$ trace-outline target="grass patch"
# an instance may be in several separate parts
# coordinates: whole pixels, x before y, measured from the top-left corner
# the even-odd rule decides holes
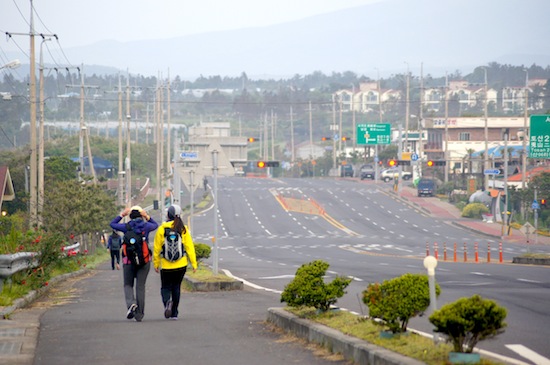
[[[192,269],[188,269],[185,276],[194,280],[204,282],[235,281],[234,279],[222,273],[218,272],[218,274],[214,274],[210,268],[203,264],[200,264],[196,272],[193,273]]]
[[[451,345],[443,342],[436,344],[432,339],[413,333],[400,334],[390,339],[380,338],[380,332],[387,328],[383,325],[378,323],[370,319],[355,315],[346,311],[331,311],[318,314],[314,308],[297,308],[287,307],[284,309],[302,318],[307,319],[324,325],[339,331],[350,336],[355,337],[376,345],[401,354],[421,361],[427,364],[433,365],[448,364],[448,354],[454,350]],[[480,364],[485,365],[496,365],[501,363],[482,358]]]
[[[48,280],[54,277],[68,273],[77,271],[84,268],[93,269],[110,258],[109,250],[96,250],[94,254],[82,255],[64,258],[51,268],[50,273],[45,273],[44,270],[36,269],[30,269],[21,271],[16,273],[6,280],[0,294],[0,306],[11,306],[15,300],[23,297],[32,291],[48,285]]]
[[[526,253],[524,254],[523,254],[519,257],[526,258],[533,258],[548,259],[550,258],[550,254],[540,253]]]

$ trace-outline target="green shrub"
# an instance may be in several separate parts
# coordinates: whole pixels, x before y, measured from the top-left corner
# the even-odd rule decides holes
[[[422,313],[428,308],[430,303],[429,284],[427,275],[421,274],[412,274],[408,273],[396,278],[389,280],[385,280],[382,284],[378,283],[371,283],[363,293],[363,301],[369,309],[369,314],[371,318],[377,318],[383,320],[388,328],[394,333],[405,332],[410,318],[414,317]],[[436,283],[436,295],[440,294],[440,286]]]
[[[466,205],[462,211],[462,217],[475,218],[481,218],[481,214],[485,213],[489,213],[489,210],[484,204],[480,203],[471,203],[467,205]]]
[[[458,202],[454,205],[462,212],[465,207],[466,207],[467,203],[463,201],[459,201],[461,202]]]
[[[194,243],[195,250],[196,256],[197,261],[200,262],[205,259],[209,259],[211,252],[211,248],[209,245],[202,243]]]
[[[482,298],[478,294],[468,298],[462,298],[452,303],[444,305],[441,309],[434,312],[429,318],[430,322],[436,327],[434,331],[448,335],[448,340],[453,346],[455,352],[462,352],[471,353],[478,341],[495,336],[503,332],[506,325],[504,322],[507,312],[505,308],[498,306],[496,302]]]
[[[342,297],[345,293],[345,288],[350,284],[351,279],[343,277],[336,277],[331,283],[325,284],[323,278],[330,265],[322,260],[317,260],[310,263],[302,265],[296,272],[295,278],[291,282],[285,286],[283,293],[281,295],[281,302],[285,302],[292,307],[310,306],[323,311],[329,310],[331,305],[335,304],[338,298]]]

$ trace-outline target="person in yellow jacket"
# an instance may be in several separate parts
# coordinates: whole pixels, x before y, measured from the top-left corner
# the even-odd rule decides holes
[[[160,273],[161,281],[161,295],[163,303],[165,309],[164,314],[165,318],[176,320],[178,317],[178,308],[180,300],[181,284],[189,262],[191,263],[194,273],[197,268],[196,256],[194,246],[190,232],[185,226],[181,218],[181,207],[178,205],[172,205],[168,208],[167,215],[167,221],[161,224],[157,230],[154,241],[153,260],[155,272]],[[179,238],[184,246],[170,244],[170,241],[178,240],[173,233],[179,233]]]

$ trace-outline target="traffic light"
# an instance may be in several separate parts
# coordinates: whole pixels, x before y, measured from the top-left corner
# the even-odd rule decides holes
[[[392,159],[388,161],[388,165],[391,167],[397,167],[398,165],[398,161],[394,159]]]
[[[266,167],[279,167],[280,164],[279,161],[257,161],[256,165],[257,167],[262,169]]]
[[[345,142],[346,141],[350,140],[350,138],[346,136],[344,136],[340,139]]]
[[[427,166],[429,167],[438,166],[446,166],[446,161],[444,160],[428,160],[427,162]]]
[[[322,141],[329,141],[332,139],[329,137],[322,137],[322,139],[321,137]]]
[[[257,140],[253,137],[250,137],[246,140],[249,142],[254,142]]]
[[[541,199],[541,201],[540,205],[541,209],[546,209],[547,207],[547,200],[545,199]]]

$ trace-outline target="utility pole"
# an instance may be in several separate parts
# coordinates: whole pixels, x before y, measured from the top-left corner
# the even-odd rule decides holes
[[[337,161],[336,154],[336,139],[334,138],[332,138],[333,142],[333,169],[337,170],[337,166],[336,161]],[[332,101],[333,119],[333,128],[337,127],[336,126],[336,110],[335,97],[333,93]],[[337,133],[334,133],[337,135],[339,134],[339,130]],[[330,137],[334,137],[334,135],[333,136]]]
[[[30,121],[29,125],[30,131],[30,161],[29,165],[30,173],[29,192],[30,196],[29,207],[29,227],[35,227],[39,225],[38,212],[38,173],[37,169],[38,165],[37,150],[37,115],[36,104],[37,100],[36,93],[36,73],[35,50],[34,10],[33,0],[30,0],[30,29],[29,33],[16,33],[6,32],[6,36],[10,37],[16,35],[29,36],[30,42],[30,71],[29,94],[30,116]],[[41,34],[42,37],[55,37],[57,40],[57,35],[53,34]]]
[[[42,47],[45,42],[52,39],[43,37],[43,39],[40,45],[39,82],[39,86],[40,92],[39,91],[40,105],[40,121],[38,141],[38,184],[37,207],[37,224],[39,228],[43,225],[42,216],[44,204],[44,125],[45,121],[44,100],[44,67]]]
[[[168,69],[168,76],[166,88],[167,100],[167,128],[166,157],[166,163],[167,175],[170,171],[171,165],[171,122],[170,95],[171,93],[170,74]]]
[[[487,74],[487,70],[488,69],[484,68],[484,94],[485,98],[484,109],[484,135],[485,141],[484,166],[484,170],[489,169],[488,142],[488,93]],[[484,187],[486,191],[488,187],[488,175],[484,173]],[[470,173],[471,175],[471,170]]]
[[[528,115],[528,95],[529,91],[528,86],[528,70],[526,69],[525,91],[524,118],[523,136],[522,143],[522,190],[525,191],[526,183],[526,175],[527,155],[526,146],[527,140],[529,136],[527,125]]]
[[[294,136],[294,132],[293,113],[293,109],[291,104],[290,109],[290,114],[291,134],[291,164],[293,167],[295,160],[295,153]]]
[[[407,66],[406,87],[406,106],[405,127],[405,146],[408,152],[409,149],[408,144],[409,118],[410,116],[410,105],[409,101],[410,91],[409,93],[410,85],[410,76],[409,65],[406,61]],[[399,155],[399,160],[401,157],[401,155]]]
[[[127,149],[126,154],[126,187],[127,185],[126,194],[126,207],[128,208],[132,206],[132,184],[131,161],[131,129],[130,121],[131,123],[130,104],[130,96],[129,73],[127,69],[126,97],[126,118],[127,122],[126,145]]]
[[[33,13],[34,9],[32,0],[30,0],[31,9],[30,26],[30,88],[29,92],[30,104],[30,148],[31,152],[30,161],[30,226],[32,227],[37,225],[38,221],[38,212],[37,207],[38,203],[37,188],[37,153],[36,148],[37,144],[36,125],[36,86],[35,63],[35,41]]]
[[[449,91],[448,82],[448,77],[446,72],[445,95],[445,138],[444,157],[446,162],[449,161],[449,165],[450,163],[448,153],[448,95]],[[448,177],[449,168],[446,163],[445,169],[445,171],[444,180],[446,184],[448,181],[449,175]]]
[[[419,130],[419,151],[420,159],[422,162],[423,158],[424,149],[423,146],[423,124],[422,126],[423,120],[423,91],[424,93],[423,84],[423,63],[421,63],[420,78],[420,106],[418,122],[419,124],[418,128]],[[422,168],[422,164],[420,164],[420,171]]]
[[[310,147],[311,159],[315,158],[314,157],[313,148],[313,143],[312,124],[312,108],[311,101],[309,101],[309,131],[310,143]]]
[[[275,157],[275,140],[274,136],[275,132],[275,121],[273,109],[271,109],[271,156],[274,161]]]
[[[354,101],[355,97],[355,87],[353,83],[352,86],[352,97],[351,101],[352,111],[352,115],[353,141],[353,150],[355,153],[357,145],[356,143],[357,139],[356,130],[356,120],[355,105]]]
[[[125,175],[123,162],[124,158],[123,156],[122,125],[122,100],[121,77],[119,72],[118,82],[119,80],[118,87],[118,158],[118,177],[119,181],[118,194],[118,202],[120,206],[123,206],[125,201],[124,190],[124,175]]]

